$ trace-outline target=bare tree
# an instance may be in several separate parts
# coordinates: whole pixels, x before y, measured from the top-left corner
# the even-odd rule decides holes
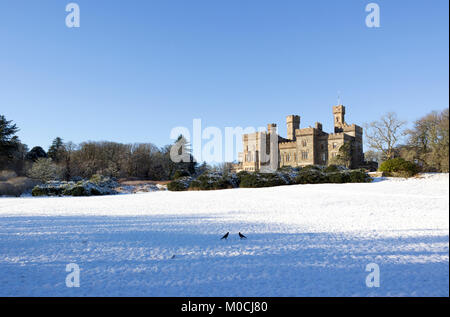
[[[382,152],[385,159],[390,159],[394,157],[395,153],[395,147],[399,140],[404,134],[403,129],[406,123],[406,122],[398,119],[396,113],[390,112],[381,117],[380,120],[371,122],[365,125],[365,134],[366,141],[370,148]]]
[[[414,122],[412,129],[406,131],[409,137],[406,146],[402,148],[402,150],[400,154],[403,158],[418,162],[424,171],[436,171],[447,172],[449,169],[449,112],[448,108],[440,112],[434,111]]]

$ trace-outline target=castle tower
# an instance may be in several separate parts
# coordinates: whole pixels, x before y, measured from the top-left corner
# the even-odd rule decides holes
[[[299,129],[300,125],[300,116],[296,115],[290,115],[286,117],[287,129],[287,139],[291,140],[295,140],[296,139],[295,132],[296,129]]]
[[[333,106],[334,125],[335,129],[335,133],[342,132],[342,130],[345,125],[345,107],[342,105],[336,105],[338,106]]]
[[[272,133],[277,133],[277,124],[273,123],[267,125],[267,129],[269,134]]]

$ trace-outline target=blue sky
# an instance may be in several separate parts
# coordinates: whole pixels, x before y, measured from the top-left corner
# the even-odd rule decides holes
[[[159,146],[170,143],[169,132],[176,126],[191,127],[193,118],[201,118],[204,126],[231,127],[264,126],[270,122],[278,123],[280,135],[286,135],[285,115],[300,114],[303,126],[313,125],[315,121],[321,121],[328,132],[332,129],[331,106],[337,103],[337,92],[341,90],[343,103],[347,106],[347,122],[361,124],[379,117],[385,112],[396,111],[400,118],[411,121],[433,110],[442,110],[449,105],[449,19],[448,0],[418,1],[377,1],[381,10],[381,28],[371,29],[365,26],[365,6],[372,1],[352,0],[279,0],[133,0],[127,1],[79,0],[82,27],[70,29],[65,26],[65,6],[71,1],[57,0],[0,0],[0,113],[17,123],[21,130],[18,136],[30,147],[40,145],[47,148],[56,135],[76,143],[89,140],[108,140],[120,142],[151,142]]]

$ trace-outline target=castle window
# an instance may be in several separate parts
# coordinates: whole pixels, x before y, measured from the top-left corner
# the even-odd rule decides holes
[[[333,144],[333,148],[334,150],[337,146],[337,143],[335,141]]]
[[[326,153],[322,153],[322,161],[325,162],[326,162]]]
[[[304,139],[302,141],[302,146],[305,147],[307,146],[307,141],[308,140]]]
[[[292,154],[291,153],[287,153],[286,156],[286,161],[289,162],[292,160]]]
[[[302,151],[302,159],[304,160],[308,159],[308,152],[304,151]]]

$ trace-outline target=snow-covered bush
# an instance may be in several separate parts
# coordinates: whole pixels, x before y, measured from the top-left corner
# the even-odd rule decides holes
[[[280,173],[252,173],[242,172],[237,174],[240,180],[240,187],[245,188],[253,188],[268,187],[284,185],[288,185],[290,183],[283,177],[281,177]]]
[[[177,170],[174,174],[173,178],[174,180],[178,179],[182,177],[186,177],[191,175],[190,174],[188,171],[184,170]]]
[[[336,165],[332,164],[330,165],[329,165],[323,169],[323,172],[328,173],[344,171],[348,170],[348,168],[344,166],[340,165]]]
[[[232,173],[225,175],[219,172],[208,172],[204,173],[195,179],[191,177],[182,177],[171,182],[167,186],[169,190],[173,191],[196,190],[211,190],[242,187],[240,188],[251,188],[270,187],[283,185],[300,184],[342,183],[353,182],[366,182],[370,181],[370,177],[362,170],[357,170],[351,171],[345,168],[339,166],[333,167],[328,169],[322,166],[317,166],[311,165],[303,168],[291,167],[284,167],[279,169],[273,173],[262,173],[242,171],[236,174]]]
[[[218,172],[206,172],[198,177],[198,178],[192,181],[189,186],[189,189],[198,190],[210,190],[225,189],[230,188],[237,187],[237,179],[227,175],[225,176]]]
[[[168,190],[173,191],[184,191],[188,189],[190,185],[190,183],[195,179],[189,176],[185,176],[187,177],[181,177],[168,183],[167,186]]]
[[[322,172],[321,168],[307,166],[299,171],[298,175],[295,179],[295,183],[298,184],[315,184],[324,183],[328,182],[328,178],[326,173]]]
[[[117,193],[115,189],[118,185],[115,181],[106,178],[99,182],[87,181],[86,180],[77,182],[70,181],[70,182],[51,181],[44,184],[35,186],[32,191],[32,196],[86,196],[109,195],[115,194]]]
[[[36,162],[32,166],[28,173],[28,177],[44,182],[51,181],[60,179],[61,173],[61,169],[54,163],[53,163],[52,159],[46,158],[38,158]]]

